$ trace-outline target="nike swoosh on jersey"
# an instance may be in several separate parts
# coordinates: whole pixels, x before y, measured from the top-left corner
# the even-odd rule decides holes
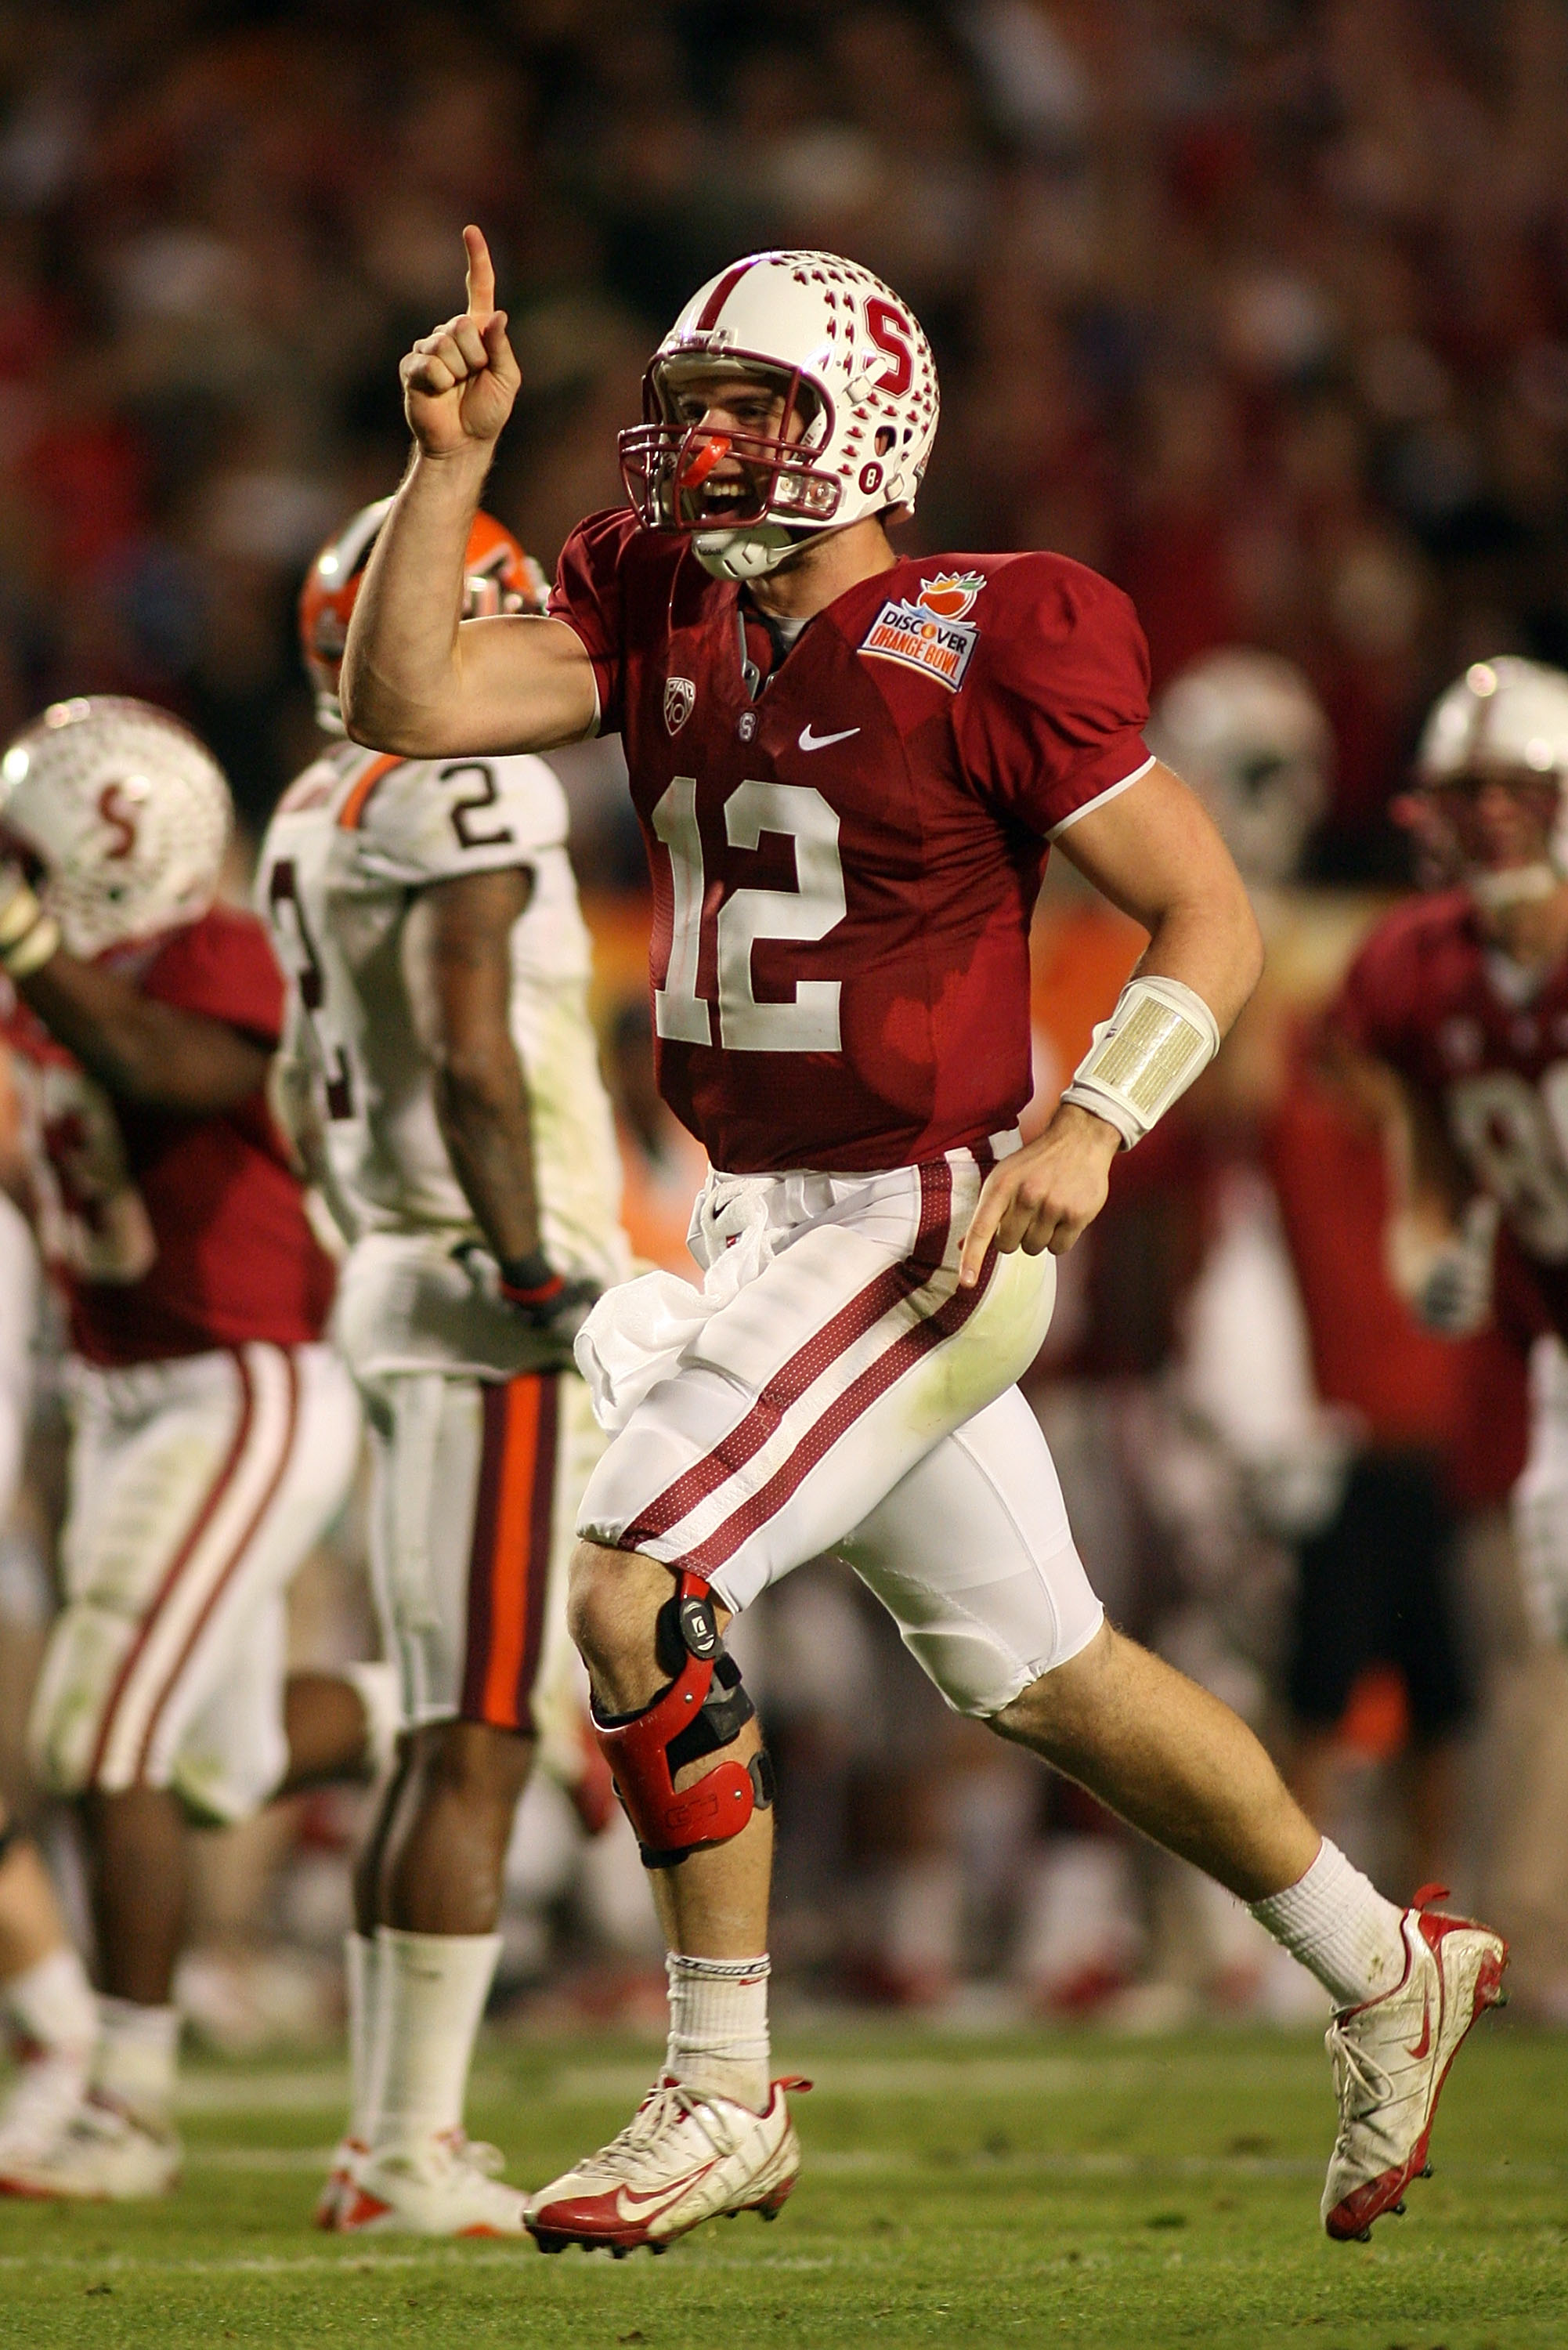
[[[830,734],[814,735],[810,723],[802,729],[798,740],[798,747],[803,752],[815,751],[848,739],[861,731],[858,726]]]

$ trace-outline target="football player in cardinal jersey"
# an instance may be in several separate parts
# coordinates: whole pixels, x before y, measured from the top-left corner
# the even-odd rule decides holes
[[[348,1242],[335,1333],[365,1398],[376,1470],[374,1564],[388,1651],[399,1660],[408,1739],[358,1876],[358,1929],[348,1941],[353,2111],[317,2215],[324,2227],[520,2235],[525,2199],[488,2174],[493,2150],[468,2144],[461,2127],[472,2048],[500,1949],[496,1923],[513,1814],[538,1742],[582,1755],[576,1661],[566,1626],[565,1588],[577,1502],[604,1445],[570,1344],[590,1300],[629,1271],[618,1218],[619,1162],[586,1003],[590,952],[566,851],[566,803],[555,773],[535,757],[402,759],[371,754],[340,739],[285,795],[264,843],[256,894],[294,985],[278,1092]],[[324,727],[342,738],[336,691],[345,629],[389,501],[362,511],[316,560],[301,598],[302,638]],[[541,608],[545,580],[507,532],[481,514],[465,534],[463,614],[497,617]]]
[[[1402,807],[1438,889],[1386,917],[1363,946],[1334,1007],[1334,1027],[1383,1082],[1399,1200],[1387,1238],[1391,1273],[1423,1320],[1457,1336],[1480,1327],[1491,1314],[1532,1353],[1530,1455],[1512,1498],[1517,1552],[1537,1627],[1545,1638],[1568,1641],[1568,868],[1563,851],[1564,784],[1568,782],[1568,674],[1514,655],[1472,664],[1434,704],[1417,756],[1417,788]]]
[[[570,1605],[596,1696],[596,1730],[650,1868],[670,1947],[671,2028],[666,2069],[625,2133],[532,2199],[528,2223],[541,2244],[660,2245],[717,2212],[779,2210],[800,2160],[782,2082],[769,2085],[766,2002],[771,1775],[721,1622],[807,1556],[838,1549],[879,1596],[949,1703],[1030,1747],[1238,1895],[1332,1990],[1341,2124],[1322,2209],[1332,2235],[1362,2234],[1421,2168],[1442,2075],[1476,2014],[1498,1994],[1505,1950],[1485,1929],[1386,1901],[1299,1812],[1253,1735],[1223,1705],[1108,1627],[1075,1553],[1044,1438],[1016,1388],[1049,1322],[1055,1262],[1103,1205],[1114,1152],[1135,1144],[1205,1066],[1259,974],[1259,935],[1238,872],[1198,801],[1145,747],[1146,649],[1127,599],[1090,570],[1049,554],[900,559],[886,532],[915,501],[938,421],[937,376],[909,307],[859,265],[825,253],[763,253],[734,264],[693,296],[649,365],[645,423],[621,439],[628,506],[588,518],[565,546],[548,617],[461,621],[463,542],[519,379],[481,233],[468,230],[469,305],[402,362],[415,456],[378,542],[349,635],[342,684],[350,732],[407,756],[540,748],[609,728],[621,732],[654,882],[651,983],[661,1090],[713,1162],[693,1229],[703,1290],[654,1274],[603,1300],[577,1342],[611,1442],[584,1496]],[[1021,1149],[1015,1121],[1030,1093],[1028,931],[1050,844],[1150,932],[1150,946],[1041,1137]]]
[[[126,698],[97,697],[57,703],[15,739],[0,762],[0,964],[5,974],[5,1035],[22,1096],[36,1232],[69,1308],[70,1503],[60,1542],[65,1600],[42,1665],[29,1733],[41,1779],[78,1802],[88,1835],[104,1992],[90,2093],[48,2151],[8,2163],[1,2185],[22,2194],[120,2198],[164,2192],[177,2178],[180,2152],[169,2121],[178,2019],[169,1996],[181,1933],[184,1821],[245,1818],[286,1785],[363,1765],[377,1674],[285,1678],[284,1590],[347,1496],[360,1423],[351,1381],[320,1336],[333,1283],[266,1105],[265,1083],[282,1014],[283,985],[258,922],[215,901],[232,816],[223,775],[198,740],[164,712]]]

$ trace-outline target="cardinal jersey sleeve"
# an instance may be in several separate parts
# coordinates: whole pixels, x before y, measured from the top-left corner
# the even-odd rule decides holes
[[[470,873],[523,866],[565,846],[568,809],[556,772],[534,756],[495,756],[402,764],[389,773],[365,802],[358,819],[358,858],[361,871],[375,882],[413,888]]]
[[[1128,598],[1101,576],[1064,557],[1039,555],[1019,556],[993,575],[992,608],[981,631],[973,674],[955,703],[954,723],[964,764],[977,786],[1002,811],[1044,837],[1058,834],[1093,806],[1137,778],[1152,762],[1140,731],[1147,719],[1148,666],[1145,639]]]
[[[282,1032],[284,983],[263,924],[250,913],[219,904],[200,920],[175,932],[159,951],[140,981],[140,993],[178,1009],[215,1018],[275,1046]]]
[[[1356,1049],[1413,1075],[1426,1012],[1418,932],[1408,919],[1409,910],[1402,909],[1378,925],[1355,957],[1328,1014],[1328,1026]]]
[[[620,568],[625,548],[639,526],[630,508],[619,508],[591,515],[575,529],[563,548],[548,608],[550,615],[572,626],[592,660],[598,702],[598,733],[618,733],[622,727],[623,601]]]

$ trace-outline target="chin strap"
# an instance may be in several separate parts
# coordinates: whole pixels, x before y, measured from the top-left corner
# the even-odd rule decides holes
[[[592,1705],[594,1736],[608,1763],[618,1796],[638,1837],[643,1864],[650,1868],[676,1866],[691,1852],[730,1840],[744,1828],[755,1810],[769,1808],[774,1799],[774,1774],[764,1750],[746,1763],[724,1760],[689,1788],[677,1793],[674,1775],[688,1764],[732,1744],[756,1711],[742,1684],[740,1670],[723,1647],[707,1580],[687,1569],[680,1571],[674,1596],[659,1613],[657,1635],[659,1662],[675,1677],[646,1708],[627,1716],[606,1716]]]

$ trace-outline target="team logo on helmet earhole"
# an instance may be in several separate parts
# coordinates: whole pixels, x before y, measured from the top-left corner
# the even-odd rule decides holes
[[[677,734],[692,713],[696,697],[696,688],[693,681],[681,675],[671,675],[667,679],[664,691],[663,712],[666,727],[670,735]]]

